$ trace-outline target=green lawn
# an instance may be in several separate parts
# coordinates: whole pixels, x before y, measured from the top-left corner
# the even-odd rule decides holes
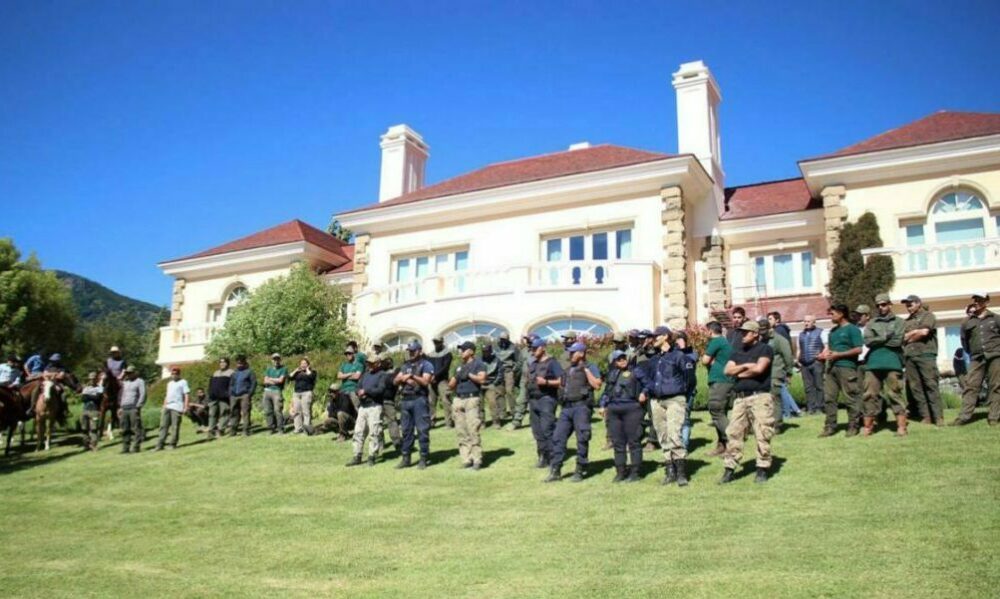
[[[393,455],[373,468],[344,468],[351,448],[322,438],[256,436],[207,442],[185,421],[179,450],[120,456],[116,442],[95,454],[81,451],[76,435],[62,436],[51,452],[0,459],[0,592],[4,596],[139,596],[206,597],[225,596],[448,597],[827,597],[996,597],[1000,584],[1000,432],[981,419],[969,427],[937,429],[915,423],[908,438],[898,439],[885,429],[873,437],[818,439],[820,417],[797,418],[773,443],[780,470],[766,485],[754,485],[751,474],[720,488],[721,462],[705,457],[711,434],[704,411],[696,414],[692,483],[688,488],[660,487],[662,470],[648,474],[638,485],[612,485],[611,453],[602,450],[603,428],[596,429],[591,458],[596,475],[581,484],[542,485],[529,430],[484,433],[488,467],[478,473],[460,469],[453,431],[432,430],[432,468],[395,471]],[[648,466],[661,458],[646,452]]]

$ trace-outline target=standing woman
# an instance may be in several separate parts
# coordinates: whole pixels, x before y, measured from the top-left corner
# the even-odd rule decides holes
[[[482,425],[481,408],[483,386],[487,378],[487,365],[475,356],[476,345],[472,342],[467,341],[459,346],[462,363],[451,378],[448,386],[455,394],[452,401],[453,419],[455,425],[461,459],[463,467],[480,470],[482,462],[481,429]],[[494,416],[498,418],[499,412],[493,411]]]
[[[633,373],[628,356],[624,351],[616,350],[610,356],[611,366],[605,388],[605,392],[601,399],[599,412],[606,420],[614,452],[616,475],[612,482],[638,482],[642,458],[642,447],[641,443],[643,408],[640,398],[642,387],[638,377]],[[626,448],[631,462],[626,466]]]
[[[303,357],[298,367],[288,376],[293,382],[293,395],[292,406],[294,413],[294,433],[301,434],[312,430],[311,422],[312,416],[311,408],[313,401],[313,394],[317,376],[316,371],[311,368],[311,364],[308,358]]]

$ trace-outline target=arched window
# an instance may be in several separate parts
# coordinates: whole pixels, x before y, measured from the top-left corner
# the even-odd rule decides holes
[[[454,347],[466,341],[475,341],[482,338],[496,339],[501,333],[508,332],[506,328],[494,323],[488,322],[478,322],[459,326],[446,331],[443,335],[445,345],[449,347]]]
[[[209,306],[209,322],[223,324],[228,317],[231,310],[244,301],[249,295],[248,289],[242,285],[237,285],[230,290],[221,304],[214,304]]]
[[[600,322],[584,318],[574,317],[553,320],[537,326],[530,332],[548,340],[558,340],[563,335],[571,331],[580,336],[602,336],[610,333],[612,328]]]
[[[382,337],[381,342],[387,352],[395,353],[404,351],[406,346],[410,341],[419,340],[419,336],[413,333],[405,331],[398,331]]]
[[[907,266],[910,271],[925,271],[929,269],[944,269],[967,268],[984,265],[986,257],[986,246],[980,242],[990,235],[995,234],[994,227],[986,202],[974,192],[969,190],[956,190],[942,194],[931,206],[926,223],[917,223],[904,226],[908,247],[931,246],[926,250],[910,254]]]

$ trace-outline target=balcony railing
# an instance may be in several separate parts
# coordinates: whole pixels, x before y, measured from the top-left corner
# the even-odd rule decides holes
[[[638,265],[647,269],[651,269],[651,263],[604,261],[572,261],[555,263],[537,263],[493,269],[470,271],[462,271],[433,275],[413,281],[392,284],[367,290],[361,293],[357,299],[367,298],[372,301],[374,310],[414,303],[458,297],[510,293],[516,290],[535,291],[570,289],[594,289],[609,288],[614,285],[616,271]]]
[[[222,323],[197,323],[199,324],[161,327],[161,345],[164,344],[162,340],[169,340],[168,345],[173,346],[196,345],[204,345],[210,342],[215,333],[222,328]]]
[[[938,274],[964,270],[974,270],[1000,268],[1000,238],[988,238],[980,240],[933,244],[909,247],[874,248],[862,250],[862,254],[866,260],[871,256],[884,255],[892,258],[897,276],[917,276],[927,274]]]

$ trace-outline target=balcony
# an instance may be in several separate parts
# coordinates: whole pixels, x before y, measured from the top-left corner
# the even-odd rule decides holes
[[[874,248],[862,250],[862,254],[866,260],[871,256],[882,255],[892,258],[897,278],[916,277],[979,271],[1000,268],[1000,239],[996,237],[970,241],[934,244],[896,248]]]
[[[199,323],[191,325],[169,326],[160,328],[158,363],[164,365],[194,361],[204,357],[204,347],[209,343],[216,332],[222,328],[222,323]]]

